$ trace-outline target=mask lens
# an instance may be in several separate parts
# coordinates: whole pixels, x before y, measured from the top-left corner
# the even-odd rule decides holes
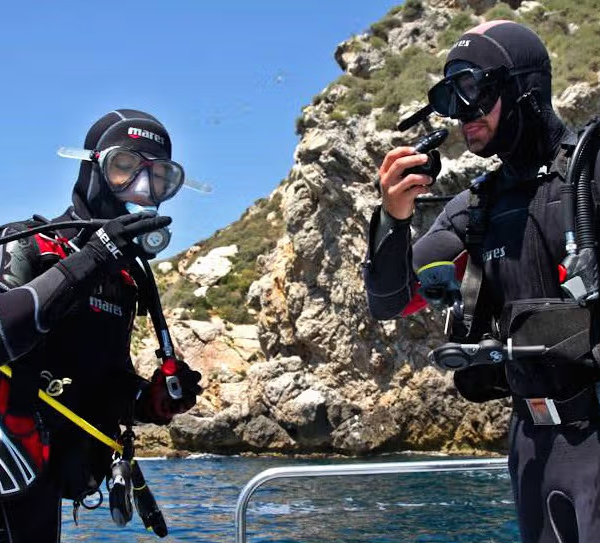
[[[458,117],[461,110],[470,109],[479,109],[484,99],[487,107],[489,100],[486,99],[490,93],[495,95],[492,99],[492,108],[498,97],[489,85],[483,84],[484,74],[480,69],[464,68],[449,75],[431,88],[428,94],[429,102],[436,113],[441,116]]]
[[[450,105],[454,91],[451,84],[445,79],[444,79],[431,88],[428,93],[428,100],[435,113],[441,116],[448,116],[449,114]]]
[[[465,72],[456,76],[455,83],[456,87],[462,96],[469,105],[473,105],[477,102],[480,92],[480,88],[478,83],[472,72]]]
[[[183,168],[175,162],[159,160],[154,160],[152,163],[152,188],[156,202],[162,202],[174,196],[182,186],[184,181],[184,175]]]
[[[103,172],[105,177],[111,186],[116,190],[123,189],[133,177],[134,173],[139,169],[142,164],[142,158],[136,154],[125,150],[115,150],[108,153],[103,164]]]
[[[481,109],[486,115],[491,112],[494,107],[500,96],[500,93],[498,89],[491,86],[486,86],[481,90],[480,95],[478,100],[478,104]]]

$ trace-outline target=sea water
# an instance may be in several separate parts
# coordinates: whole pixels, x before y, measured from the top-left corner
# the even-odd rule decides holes
[[[398,542],[433,543],[517,543],[519,538],[509,477],[507,471],[467,471],[462,472],[284,479],[270,482],[258,489],[250,501],[247,512],[247,543],[385,543]],[[349,459],[297,459],[265,457],[209,456],[184,459],[141,460],[140,464],[150,487],[161,507],[169,528],[169,534],[164,540],[145,530],[137,514],[125,528],[118,528],[112,521],[105,496],[104,504],[94,511],[81,510],[78,527],[73,522],[71,503],[64,501],[62,543],[89,542],[106,543],[127,542],[131,543],[172,542],[235,543],[234,511],[239,492],[250,479],[263,470],[274,467],[372,461],[376,462],[426,460],[431,458],[407,456],[353,460]]]

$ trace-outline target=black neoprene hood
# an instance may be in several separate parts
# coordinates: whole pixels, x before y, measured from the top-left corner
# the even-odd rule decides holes
[[[459,38],[448,54],[445,67],[445,72],[449,63],[458,60],[468,61],[484,69],[502,66],[512,69],[530,68],[536,70],[551,72],[550,60],[545,46],[538,36],[530,29],[520,24],[509,21],[492,21],[480,25],[468,31]]]
[[[101,151],[111,147],[120,146],[140,152],[148,153],[158,158],[171,159],[171,141],[168,133],[164,126],[154,117],[141,111],[128,109],[119,109],[111,112],[103,116],[91,127],[86,136],[84,144],[85,149]],[[124,204],[114,196],[103,176],[98,164],[87,161],[82,161],[78,177],[73,192],[73,201],[77,214],[85,218],[113,218],[127,213]]]
[[[519,74],[511,77],[501,90],[500,96],[502,107],[498,130],[491,142],[478,155],[487,157],[496,154],[513,162],[516,155],[531,154],[529,148],[532,141],[542,141],[542,131],[559,129],[556,120],[548,118],[554,115],[551,102],[551,63],[546,47],[538,36],[532,30],[521,24],[510,21],[500,20],[483,23],[465,32],[455,43],[448,54],[444,70],[445,74],[452,62],[465,61],[484,69],[496,68],[502,66]],[[544,112],[541,119],[531,119],[520,102],[530,92],[534,93],[539,105]],[[550,155],[553,151],[547,149],[531,149],[537,155]]]

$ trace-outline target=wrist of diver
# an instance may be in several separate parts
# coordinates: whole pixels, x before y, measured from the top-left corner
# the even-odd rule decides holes
[[[388,226],[392,226],[400,224],[410,224],[414,215],[414,211],[408,216],[404,218],[398,218],[393,215],[386,209],[384,205],[381,205],[380,210],[380,224],[385,227]]]

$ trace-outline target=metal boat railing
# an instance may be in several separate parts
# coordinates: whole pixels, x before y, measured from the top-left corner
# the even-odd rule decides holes
[[[362,463],[343,465],[307,465],[272,468],[260,472],[247,483],[240,493],[236,504],[235,517],[236,543],[246,543],[246,516],[248,503],[257,489],[269,481],[286,478],[377,475],[427,472],[473,471],[478,470],[507,470],[507,458],[489,458],[487,459],[455,460],[373,463]]]

